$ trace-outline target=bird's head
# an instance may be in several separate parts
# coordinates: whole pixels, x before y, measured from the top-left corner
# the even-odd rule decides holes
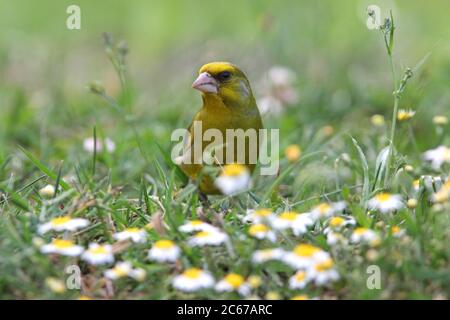
[[[192,85],[193,88],[201,91],[204,97],[212,96],[212,98],[217,97],[221,98],[227,105],[247,105],[249,101],[253,99],[251,88],[248,79],[242,71],[233,64],[226,62],[212,62],[202,66],[199,71],[199,75]]]

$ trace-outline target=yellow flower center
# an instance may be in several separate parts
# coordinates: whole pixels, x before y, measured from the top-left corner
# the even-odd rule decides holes
[[[246,172],[247,170],[245,166],[240,164],[230,164],[224,166],[223,169],[222,175],[227,176],[238,176]]]
[[[306,277],[306,272],[304,271],[300,271],[296,273],[295,276],[295,280],[298,282],[302,282]]]
[[[89,249],[89,252],[93,254],[107,254],[108,252],[105,246],[99,246]]]
[[[310,257],[320,251],[320,248],[314,246],[309,244],[301,244],[296,247],[295,246],[294,252],[296,255],[304,257]]]
[[[198,226],[203,224],[204,222],[200,220],[194,220],[189,223],[193,226]]]
[[[257,209],[259,210],[255,210],[254,215],[261,217],[267,217],[271,215],[272,213],[273,212],[267,209]]]
[[[419,188],[420,184],[420,179],[417,179],[413,181],[413,187],[415,188]]]
[[[346,220],[341,217],[333,217],[330,221],[330,226],[335,227],[341,226],[345,221]]]
[[[385,202],[390,200],[391,198],[391,194],[387,193],[379,193],[381,194],[376,195],[375,199],[380,202]]]
[[[307,300],[309,299],[307,295],[297,295],[291,298],[293,299],[290,300]]]
[[[197,268],[192,268],[188,269],[182,274],[186,277],[190,279],[196,279],[200,277],[202,273],[202,270]]]
[[[330,259],[325,260],[325,261],[315,265],[314,267],[317,271],[322,272],[326,271],[331,269],[334,265],[333,261]]]
[[[130,271],[126,268],[121,266],[117,266],[113,268],[113,272],[119,277],[122,277],[128,275],[128,271]]]
[[[392,234],[396,234],[400,232],[400,228],[397,226],[392,226],[391,229]]]
[[[69,248],[73,246],[74,246],[73,242],[69,240],[61,239],[56,239],[52,241],[52,243],[56,248],[60,249],[64,249]]]
[[[290,211],[291,212],[285,212],[281,213],[279,217],[284,220],[293,221],[298,217],[298,213]]]
[[[211,235],[211,233],[207,231],[202,231],[197,233],[196,233],[195,237],[199,238],[203,238],[207,237]]]
[[[125,231],[131,233],[137,233],[141,231],[142,230],[136,227],[129,227],[131,228],[126,228]]]
[[[355,234],[358,235],[362,235],[368,231],[368,230],[369,229],[365,228],[359,227],[361,228],[356,228],[354,231]]]
[[[66,216],[62,217],[58,217],[51,220],[51,224],[54,226],[62,225],[70,221],[71,219],[71,217],[69,216]]]
[[[172,248],[174,245],[173,241],[169,240],[159,240],[155,242],[154,247],[160,249],[165,249]]]
[[[231,273],[226,276],[224,280],[234,288],[238,288],[240,286],[244,283],[244,279],[241,275],[233,273]]]
[[[330,211],[331,206],[329,204],[325,203],[323,203],[319,204],[316,208],[318,210],[320,214],[325,214],[329,209]]]
[[[269,229],[266,225],[262,224],[254,224],[256,225],[252,225],[249,229],[249,234],[253,236],[259,233],[263,232],[267,232]]]

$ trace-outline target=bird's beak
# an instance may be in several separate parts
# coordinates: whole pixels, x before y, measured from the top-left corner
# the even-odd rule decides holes
[[[192,88],[196,89],[204,93],[218,93],[218,84],[216,80],[207,72],[204,72],[200,74],[199,75],[192,85]]]

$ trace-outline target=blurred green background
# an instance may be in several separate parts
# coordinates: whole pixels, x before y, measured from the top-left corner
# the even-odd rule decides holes
[[[378,112],[390,119],[392,107],[392,82],[382,37],[379,31],[370,31],[366,26],[366,9],[369,4],[379,5],[385,17],[392,8],[397,26],[394,55],[398,76],[407,67],[413,67],[427,55],[431,54],[409,85],[400,107],[418,111],[413,125],[418,139],[418,149],[428,148],[430,133],[420,136],[429,130],[432,116],[438,114],[449,115],[450,53],[450,30],[447,1],[435,1],[431,4],[408,1],[107,1],[0,1],[0,160],[17,151],[17,144],[30,149],[49,162],[63,158],[76,159],[84,138],[91,135],[94,125],[103,136],[111,136],[125,152],[117,152],[128,157],[138,152],[128,130],[120,130],[122,125],[117,116],[101,99],[89,93],[85,86],[93,80],[99,80],[111,96],[120,96],[120,83],[102,48],[101,34],[106,31],[128,44],[127,67],[133,102],[133,114],[139,121],[139,127],[144,139],[155,139],[168,149],[170,132],[177,127],[186,127],[201,103],[199,94],[189,87],[198,69],[204,63],[215,60],[229,60],[246,71],[257,95],[259,81],[272,66],[281,65],[293,70],[297,76],[296,86],[300,99],[298,104],[286,111],[283,118],[265,117],[266,126],[282,128],[281,139],[302,143],[301,138],[289,134],[295,129],[309,124],[310,131],[330,124],[344,132],[360,131],[370,124],[370,116]],[[67,8],[72,3],[81,7],[81,30],[66,29]],[[139,170],[135,163],[130,163],[127,170],[134,167]]]

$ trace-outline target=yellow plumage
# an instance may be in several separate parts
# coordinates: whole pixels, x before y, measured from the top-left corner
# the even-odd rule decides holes
[[[211,128],[218,129],[224,138],[223,155],[227,154],[226,137],[226,129],[253,129],[258,130],[263,128],[261,117],[248,80],[244,73],[231,63],[223,62],[214,62],[203,65],[199,71],[199,76],[193,84],[194,88],[202,92],[203,105],[199,112],[194,117],[193,121],[200,121],[202,125],[202,133]],[[214,186],[213,178],[200,174],[203,168],[203,164],[181,164],[181,168],[189,177],[197,182],[202,192],[208,194],[215,194],[219,193],[218,189]],[[249,162],[249,153],[251,148],[246,144],[245,148],[244,163],[251,173],[254,170],[255,164]],[[193,144],[195,137],[192,123],[189,129],[191,136],[190,144]],[[233,151],[236,159],[239,155],[235,143]],[[202,151],[207,147],[210,142],[204,141],[202,144]],[[224,156],[222,164],[229,164]],[[259,142],[259,136],[257,146],[258,150]]]

